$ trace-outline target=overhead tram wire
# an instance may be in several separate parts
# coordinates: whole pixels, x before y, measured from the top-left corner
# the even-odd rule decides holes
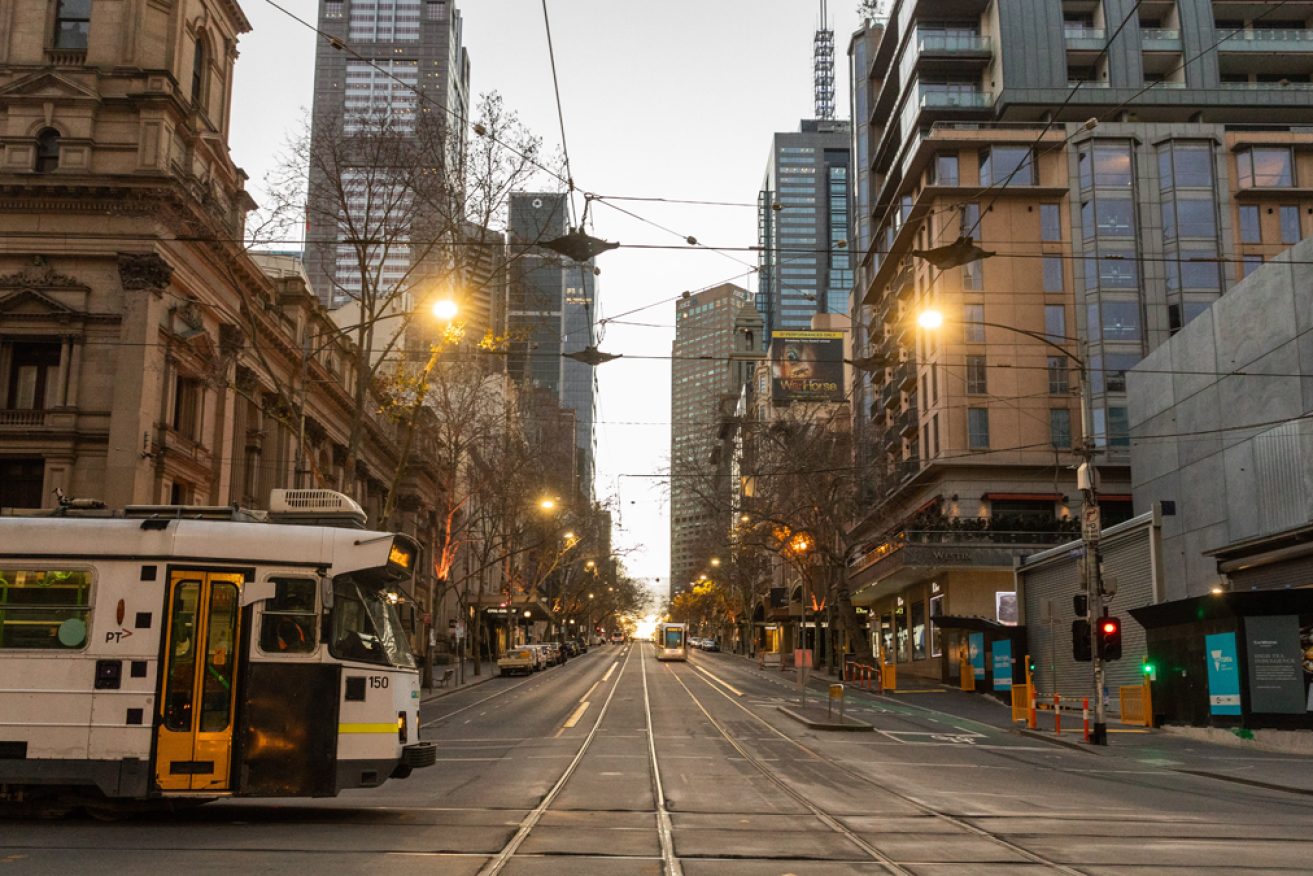
[[[574,195],[575,187],[570,162],[556,65],[547,4],[547,0],[542,0],[542,7],[556,106],[561,137],[562,150],[568,190],[567,195],[572,223],[576,223],[577,215],[574,205]]]

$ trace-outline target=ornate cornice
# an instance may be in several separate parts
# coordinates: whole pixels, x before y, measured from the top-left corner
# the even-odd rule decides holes
[[[135,254],[131,253],[120,253],[118,258],[121,283],[125,291],[150,290],[159,296],[169,284],[174,269],[158,255],[154,253]]]
[[[87,289],[86,286],[74,278],[55,272],[53,268],[47,264],[43,256],[37,255],[33,257],[33,262],[14,274],[0,276],[0,288],[36,289],[65,288]]]

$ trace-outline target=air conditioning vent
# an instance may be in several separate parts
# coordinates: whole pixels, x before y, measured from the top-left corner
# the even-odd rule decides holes
[[[362,507],[349,497],[336,491],[319,489],[276,489],[270,492],[269,516],[272,521],[279,523],[294,523],[312,525],[364,527],[367,521],[367,516]]]

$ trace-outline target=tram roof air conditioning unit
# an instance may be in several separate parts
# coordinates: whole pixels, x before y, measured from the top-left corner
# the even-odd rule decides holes
[[[366,528],[367,516],[362,507],[349,497],[337,491],[320,489],[275,489],[270,492],[269,519],[274,523],[328,526],[361,529]]]

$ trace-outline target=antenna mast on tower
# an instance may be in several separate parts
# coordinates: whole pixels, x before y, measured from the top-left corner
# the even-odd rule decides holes
[[[834,45],[834,32],[828,27],[827,0],[820,0],[820,24],[814,35],[814,60],[813,64],[814,82],[815,119],[833,120],[835,112]]]

